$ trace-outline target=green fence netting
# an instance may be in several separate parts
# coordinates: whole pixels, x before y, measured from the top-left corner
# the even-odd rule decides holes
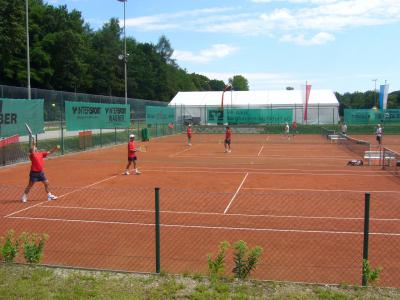
[[[384,110],[364,109],[344,109],[344,119],[347,124],[376,124],[380,123],[387,124],[400,124],[400,109],[388,109]]]
[[[146,122],[148,125],[163,124],[168,124],[175,123],[175,108],[171,107],[151,106],[146,106]]]
[[[292,123],[293,118],[293,109],[227,109],[222,110],[217,108],[210,108],[207,110],[208,122],[210,124],[282,124],[286,122]]]
[[[65,113],[67,130],[73,131],[75,130],[98,129],[126,128],[130,128],[130,106],[122,104],[110,104],[82,102],[65,101]]]
[[[27,99],[0,99],[0,137],[8,137],[14,135],[26,135],[25,123],[29,124],[33,134],[42,133],[44,130],[43,105],[43,99],[25,100]]]

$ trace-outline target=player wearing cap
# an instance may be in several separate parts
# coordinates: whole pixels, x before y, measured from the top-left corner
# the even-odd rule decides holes
[[[129,136],[128,149],[128,163],[126,167],[126,171],[125,171],[124,175],[129,175],[129,168],[132,162],[135,170],[135,174],[139,175],[141,172],[137,169],[136,164],[137,157],[136,155],[137,149],[136,151],[135,140],[135,136],[136,135],[132,134]]]
[[[53,195],[49,190],[49,182],[45,175],[43,170],[44,168],[44,159],[50,154],[58,150],[59,150],[59,146],[57,146],[48,151],[42,152],[38,152],[35,142],[33,142],[32,146],[29,150],[30,155],[28,156],[31,161],[31,167],[29,177],[29,182],[24,191],[21,201],[25,204],[28,200],[28,195],[33,185],[37,182],[42,182],[47,193],[49,201],[57,199],[57,196]]]
[[[188,142],[188,146],[192,146],[191,142],[192,134],[192,126],[190,123],[187,128],[187,134]]]

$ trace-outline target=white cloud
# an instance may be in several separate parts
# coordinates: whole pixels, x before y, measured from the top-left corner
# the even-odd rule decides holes
[[[175,50],[173,54],[173,59],[175,59],[179,62],[190,62],[203,63],[207,63],[213,60],[223,58],[230,55],[236,51],[236,48],[229,45],[223,44],[215,44],[209,49],[204,49],[197,53],[194,53],[190,51],[179,50]]]
[[[288,35],[284,35],[280,40],[282,42],[287,42],[305,46],[308,45],[321,45],[335,40],[335,38],[332,34],[324,32],[320,32],[315,35],[309,39],[305,39],[307,38],[302,34],[294,36],[289,34]]]
[[[301,45],[320,45],[334,40],[333,36],[336,32],[357,27],[377,26],[385,24],[400,23],[400,0],[248,0],[254,3],[261,3],[278,2],[281,7],[271,10],[270,6],[254,5],[247,7],[216,7],[178,12],[170,14],[161,14],[128,19],[127,26],[134,27],[138,30],[149,31],[175,30],[199,32],[209,32],[221,34],[257,35],[272,36],[280,36],[283,41],[291,42]],[[302,34],[314,37],[307,39]]]

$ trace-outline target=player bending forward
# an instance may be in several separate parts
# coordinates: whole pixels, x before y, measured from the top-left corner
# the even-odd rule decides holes
[[[137,169],[136,164],[137,159],[136,152],[137,152],[134,139],[135,139],[135,135],[133,134],[132,133],[129,137],[128,148],[128,163],[126,167],[125,175],[129,175],[129,168],[132,162],[135,170],[135,174],[139,175],[141,172]]]
[[[28,200],[28,195],[33,185],[37,182],[42,182],[47,193],[49,201],[57,199],[57,196],[53,195],[49,190],[49,182],[45,175],[43,170],[44,168],[44,158],[55,151],[59,150],[59,146],[55,147],[48,151],[43,152],[39,152],[36,146],[34,141],[33,144],[29,151],[30,153],[29,158],[31,161],[31,167],[29,177],[29,182],[25,189],[24,193],[21,200],[25,204]]]
[[[225,153],[230,153],[231,151],[231,142],[232,132],[230,127],[228,126],[226,127],[225,136],[224,145],[225,149]]]

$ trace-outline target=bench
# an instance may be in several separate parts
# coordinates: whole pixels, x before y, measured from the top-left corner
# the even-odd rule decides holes
[[[382,155],[381,151],[365,151],[364,156],[364,160],[368,160],[368,165],[371,165],[371,162],[374,161],[378,161],[378,164],[380,164],[380,162],[382,159]]]
[[[328,138],[331,142],[332,144],[335,140],[337,142],[339,140],[345,140],[346,138],[340,135],[334,134],[330,134],[332,135],[328,135]]]

